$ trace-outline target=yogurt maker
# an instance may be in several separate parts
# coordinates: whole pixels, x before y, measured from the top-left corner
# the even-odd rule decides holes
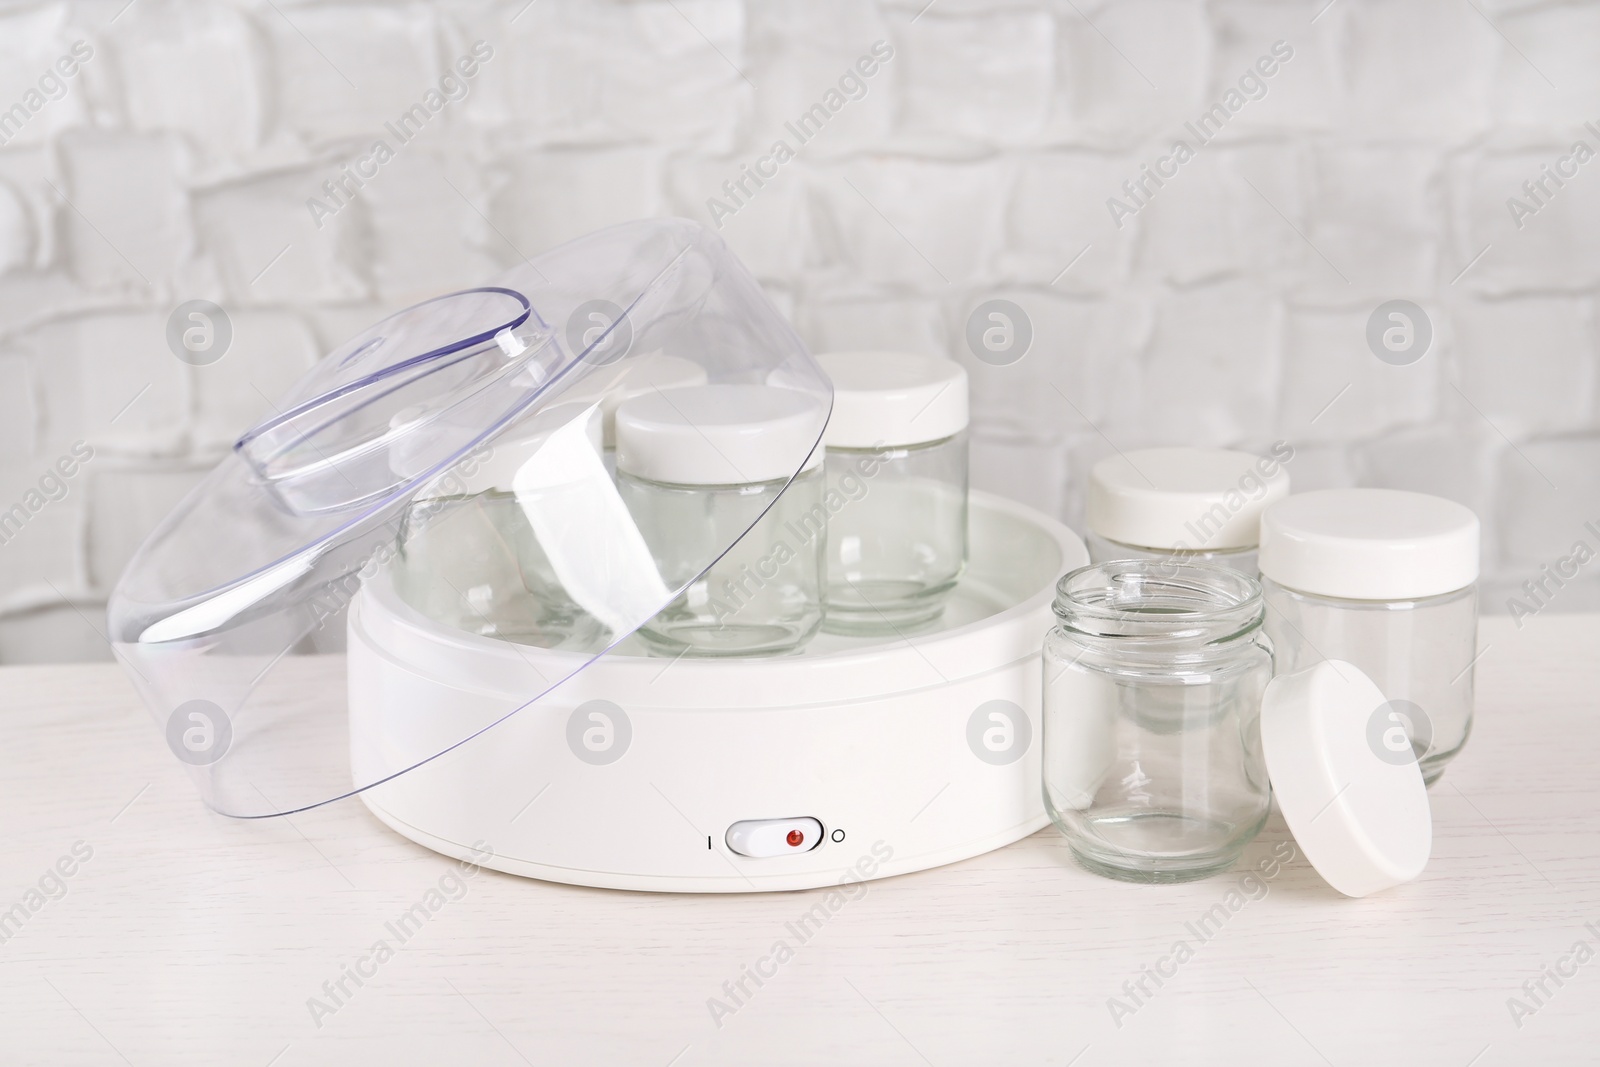
[[[388,827],[434,850],[522,876],[612,888],[708,892],[796,889],[919,870],[998,848],[1046,825],[1039,784],[1041,653],[1056,577],[1088,562],[1084,544],[1064,526],[1019,504],[976,493],[970,499],[969,564],[937,620],[876,635],[821,633],[787,656],[725,657],[665,654],[637,633],[670,605],[719,592],[705,581],[758,528],[797,555],[814,550],[805,525],[772,529],[784,489],[817,465],[833,394],[826,374],[721,241],[686,220],[656,220],[606,230],[529,261],[492,285],[437,298],[389,317],[320,360],[155,531],[128,565],[108,608],[114,649],[166,737],[214,810],[244,819],[286,814],[356,795]],[[702,436],[722,461],[778,472],[775,492],[724,494],[749,508],[663,529],[620,494],[606,427],[621,397],[659,389],[663,366],[675,377],[728,388],[727,397],[780,398],[786,429],[779,438],[730,438],[725,409]],[[345,712],[330,711],[327,686],[346,688]]]

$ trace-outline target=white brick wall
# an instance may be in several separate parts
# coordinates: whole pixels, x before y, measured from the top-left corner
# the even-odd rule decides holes
[[[479,283],[504,266],[592,228],[652,213],[709,219],[705,204],[881,38],[896,55],[722,232],[815,348],[906,345],[962,357],[973,372],[975,480],[1078,521],[1084,471],[1111,449],[1179,441],[1251,447],[1292,440],[1297,487],[1368,484],[1436,491],[1471,505],[1485,517],[1486,608],[1499,611],[1523,580],[1568,550],[1600,512],[1600,419],[1595,300],[1600,270],[1600,159],[1587,164],[1517,229],[1505,203],[1582,138],[1599,150],[1600,3],[1361,0],[1325,0],[1004,0],[568,0],[395,3],[136,0],[0,3],[0,112],[21,100],[80,39],[94,54],[17,128],[0,132],[0,512],[23,500],[79,439],[96,453],[0,550],[0,662],[105,655],[96,633],[109,585],[146,530],[315,355],[392,309],[433,293]],[[495,49],[478,74],[347,206],[315,228],[304,204],[482,38]],[[1281,38],[1295,51],[1252,100],[1120,229],[1105,206]],[[1031,353],[1012,367],[984,367],[963,350],[966,316],[993,296],[1021,304],[1036,329]],[[1365,322],[1376,304],[1400,297],[1422,304],[1435,324],[1434,350],[1410,367],[1382,365],[1365,346]],[[233,317],[233,349],[216,365],[189,367],[166,351],[166,316],[187,299],[212,299]],[[1563,588],[1551,610],[1600,607],[1600,579]]]

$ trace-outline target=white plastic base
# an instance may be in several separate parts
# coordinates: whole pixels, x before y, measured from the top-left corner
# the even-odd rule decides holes
[[[877,639],[820,635],[798,656],[756,660],[661,659],[613,650],[539,700],[446,754],[360,794],[370,809],[394,830],[434,850],[513,874],[588,886],[657,891],[738,892],[800,889],[902,874],[964,859],[1015,841],[1046,825],[1040,785],[1040,653],[1057,576],[1088,561],[1083,543],[1062,525],[1009,501],[974,493],[971,516],[971,565],[939,624],[923,632]],[[479,721],[487,708],[507,711],[571,669],[572,656],[468,635],[430,622],[404,606],[381,578],[368,583],[350,611],[349,672],[352,756],[357,780],[374,780],[453,721]],[[825,828],[822,845],[792,854],[750,859],[729,850],[724,834],[736,821],[812,817]]]

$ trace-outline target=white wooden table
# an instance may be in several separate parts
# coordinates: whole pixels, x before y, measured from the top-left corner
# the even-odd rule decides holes
[[[1482,627],[1477,731],[1434,792],[1434,860],[1419,882],[1359,902],[1336,896],[1298,856],[1198,939],[1192,927],[1241,887],[1241,873],[1176,887],[1133,887],[1078,870],[1053,830],[963,864],[877,883],[843,907],[730,1014],[715,1021],[707,1004],[771,948],[822,893],[700,897],[631,894],[542,884],[484,871],[359,985],[330,1016],[307,1006],[386,934],[386,925],[438,885],[452,863],[389,832],[353,800],[290,818],[239,823],[207,812],[118,669],[108,665],[0,669],[0,914],[46,886],[0,947],[0,1064],[273,1065],[346,1064],[939,1064],[1527,1064],[1600,1063],[1600,958],[1566,958],[1580,940],[1600,949],[1600,616],[1542,616],[1517,629],[1497,618]],[[1288,839],[1277,817],[1245,856],[1255,864]],[[1160,963],[1185,939],[1193,958]],[[1534,1011],[1515,1020],[1508,1002],[1515,996]],[[1575,974],[1531,987],[1555,967]],[[1147,989],[1136,1006],[1123,984]]]

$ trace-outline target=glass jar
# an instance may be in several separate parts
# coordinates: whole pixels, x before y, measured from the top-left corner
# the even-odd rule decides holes
[[[409,508],[400,528],[395,565],[395,589],[404,601],[431,619],[471,633],[540,647],[600,651],[610,637],[609,631],[567,593],[516,496],[508,491],[488,490],[468,496],[421,498]]]
[[[1087,505],[1087,544],[1093,563],[1124,559],[1169,559],[1179,562],[1214,562],[1256,576],[1259,518],[1268,505],[1289,494],[1289,478],[1285,465],[1293,458],[1293,448],[1279,441],[1266,457],[1232,450],[1193,448],[1155,448],[1123,453],[1101,460],[1091,469]]]
[[[782,654],[800,649],[817,631],[822,621],[821,574],[827,532],[821,448],[815,438],[816,417],[808,396],[774,386],[718,384],[656,391],[626,400],[615,412],[617,485],[668,589],[687,588],[637,631],[652,651],[666,655],[737,656]],[[806,468],[795,474],[797,458],[809,455]]]
[[[430,618],[470,633],[541,647],[597,652],[630,628],[625,598],[603,588],[627,576],[635,587],[655,579],[648,557],[630,559],[616,551],[602,559],[592,551],[593,530],[576,535],[569,527],[575,516],[593,518],[592,500],[597,495],[615,498],[616,490],[600,459],[600,424],[597,414],[586,404],[553,405],[519,435],[511,435],[470,455],[417,493],[399,524],[394,583],[403,601]],[[389,457],[401,474],[414,473],[415,459],[398,450]],[[645,596],[655,608],[667,599],[657,579]]]
[[[635,396],[646,395],[657,391],[708,384],[706,370],[693,361],[659,353],[638,358],[627,369],[626,377],[602,396],[599,406],[601,420],[602,444],[609,469],[615,470],[615,413],[620,404]]]
[[[825,434],[827,535],[824,629],[845,635],[894,633],[938,619],[967,561],[968,397],[966,371],[954,361],[898,352],[848,352],[821,355],[819,361],[834,383],[834,405]]]
[[[1164,883],[1204,877],[1228,869],[1266,822],[1271,792],[1260,736],[1261,699],[1272,674],[1273,653],[1262,629],[1263,606],[1259,584],[1232,569],[1214,564],[1126,559],[1073,570],[1058,583],[1054,610],[1058,621],[1044,645],[1043,780],[1047,811],[1081,864],[1095,873],[1130,881]]]
[[[1271,506],[1262,520],[1261,567],[1268,609],[1267,627],[1279,655],[1279,671],[1291,674],[1328,658],[1353,663],[1375,682],[1387,703],[1374,710],[1369,736],[1393,758],[1418,761],[1426,784],[1435,782],[1469,737],[1473,715],[1477,620],[1476,582],[1479,569],[1479,520],[1470,509],[1449,500],[1418,493],[1383,489],[1339,489],[1300,494]]]

